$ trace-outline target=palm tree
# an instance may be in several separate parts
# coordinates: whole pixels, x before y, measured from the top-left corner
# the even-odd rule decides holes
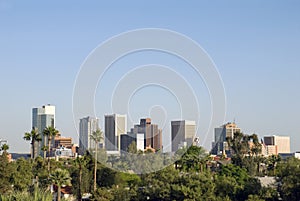
[[[252,144],[251,151],[252,156],[255,155],[257,157],[260,153],[261,155],[262,150],[262,146],[260,142],[259,141],[258,136],[256,134],[252,134],[250,137],[252,140],[253,146]]]
[[[185,149],[186,151],[178,161],[177,162],[177,166],[178,164],[180,165],[180,169],[187,170],[198,171],[198,170],[202,172],[206,166],[206,164],[209,159],[208,154],[206,154],[204,149],[201,147],[195,146],[191,146],[187,149]]]
[[[50,156],[51,144],[52,138],[58,135],[59,131],[54,128],[55,127],[50,126],[48,127],[46,127],[43,132],[44,136],[47,136],[48,140],[48,171],[50,174]]]
[[[41,141],[41,137],[39,133],[38,132],[37,128],[35,128],[33,127],[31,131],[32,132],[26,132],[23,138],[23,139],[27,141],[31,141],[31,147],[32,149],[31,158],[35,158],[35,143]]]
[[[88,163],[88,159],[87,158],[83,156],[84,157],[77,157],[75,161],[75,164],[77,168],[78,166],[79,176],[78,190],[78,194],[77,196],[78,200],[82,201],[80,200],[82,200],[81,190],[82,180],[82,170],[86,165]]]
[[[232,156],[232,160],[234,164],[239,166],[242,167],[243,163],[242,165],[243,160],[246,155],[247,154],[251,154],[249,145],[250,137],[247,135],[245,135],[241,132],[236,132],[233,137],[226,137],[226,140],[230,148],[230,152]]]
[[[44,154],[42,155],[44,155],[43,158],[45,162],[46,155],[47,149],[48,151],[48,146],[44,145],[41,147],[41,152],[42,150]]]
[[[103,139],[103,132],[99,129],[97,129],[97,130],[93,132],[90,136],[90,137],[95,143],[95,155],[94,170],[94,191],[96,191],[96,184],[97,168],[97,155],[99,142]]]
[[[1,151],[3,151],[3,153],[7,153],[8,148],[9,150],[9,145],[7,144],[3,144],[1,147]]]
[[[58,168],[50,176],[50,177],[52,184],[56,185],[58,189],[57,192],[57,201],[60,201],[61,199],[61,187],[65,185],[68,186],[72,185],[71,184],[71,178],[68,171],[67,170]]]

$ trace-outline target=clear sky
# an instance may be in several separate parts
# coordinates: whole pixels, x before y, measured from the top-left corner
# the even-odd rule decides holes
[[[290,135],[292,151],[300,150],[299,102],[300,98],[300,1],[209,1],[205,3],[200,1],[110,1],[106,3],[99,1],[16,1],[0,0],[0,90],[1,94],[0,105],[1,116],[0,133],[0,138],[8,140],[11,152],[22,152],[29,151],[29,145],[22,138],[23,134],[31,129],[31,108],[50,103],[56,106],[56,127],[61,131],[62,135],[74,137],[78,142],[72,114],[72,96],[74,83],[81,64],[89,53],[103,41],[115,35],[129,30],[143,28],[165,28],[181,33],[191,38],[201,45],[215,62],[224,83],[227,99],[227,112],[225,121],[231,121],[235,120],[245,133],[257,133],[261,137],[265,135]],[[141,109],[139,102],[143,101],[138,97],[131,103]],[[146,89],[139,94],[141,98],[144,93],[151,94],[151,89]],[[101,96],[97,93],[96,99],[100,105]],[[139,116],[138,110],[133,107],[133,113]],[[99,117],[103,123],[103,117],[99,110]],[[147,56],[145,64],[151,62]],[[137,123],[138,119],[134,117],[133,121]],[[209,141],[205,147],[211,146]],[[156,90],[158,97],[161,92]]]

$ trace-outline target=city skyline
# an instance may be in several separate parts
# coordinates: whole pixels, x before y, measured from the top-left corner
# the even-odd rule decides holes
[[[152,124],[150,117],[140,118],[140,124],[136,124],[131,128],[127,130],[127,115],[121,114],[104,114],[105,124],[104,126],[99,126],[99,118],[90,116],[82,117],[79,122],[79,134],[78,138],[64,137],[62,138],[70,141],[75,140],[73,144],[77,144],[79,149],[79,153],[82,154],[86,151],[95,147],[95,145],[90,138],[91,134],[98,129],[102,130],[104,139],[98,143],[107,151],[119,151],[125,151],[131,142],[135,141],[138,145],[137,150],[141,150],[141,139],[145,150],[148,148],[154,148],[154,150],[163,150],[163,152],[174,152],[183,147],[189,147],[195,143],[195,139],[199,140],[196,134],[196,125],[195,121],[187,120],[173,120],[169,122],[171,127],[171,133],[165,134],[166,135],[170,135],[172,141],[162,142],[162,133],[157,124]],[[233,137],[234,133],[239,132],[246,134],[236,124],[235,122],[228,122],[220,126],[214,127],[214,141],[211,142],[212,146],[205,150],[214,155],[229,153],[229,148],[226,141],[227,137]],[[270,155],[270,153],[279,154],[296,153],[290,150],[290,136],[273,134],[273,135],[258,136],[261,140],[261,142],[264,147],[263,153],[266,155]],[[32,127],[38,129],[38,128],[55,127],[55,106],[48,104],[42,106],[39,108],[32,108]],[[40,155],[44,155],[40,147],[36,147],[35,152],[40,151]],[[164,144],[171,147],[171,150],[162,149]],[[5,141],[5,144],[10,144],[4,139],[0,139]],[[43,139],[43,132],[39,132],[41,135]],[[56,137],[62,137],[61,133]],[[43,142],[36,144],[41,146]],[[53,144],[56,139],[57,138],[53,138]],[[27,154],[27,151],[22,152]],[[108,147],[105,146],[107,142]]]
[[[291,139],[291,151],[298,151],[300,147],[298,119],[300,108],[298,102],[300,98],[299,87],[300,62],[298,58],[300,44],[299,11],[300,2],[276,2],[272,3],[256,1],[240,3],[235,1],[206,3],[193,1],[189,3],[175,3],[171,1],[160,2],[156,1],[143,4],[137,1],[128,3],[120,2],[118,8],[111,3],[91,2],[90,4],[83,2],[74,5],[68,1],[57,4],[7,1],[0,1],[0,13],[2,30],[0,34],[0,50],[1,60],[0,89],[2,93],[1,107],[2,115],[1,119],[0,138],[8,141],[12,152],[27,152],[29,145],[22,140],[24,133],[31,130],[31,108],[50,103],[56,106],[56,127],[64,135],[79,139],[76,129],[79,119],[73,122],[72,105],[72,96],[74,84],[81,65],[89,53],[102,42],[115,35],[129,30],[152,27],[169,29],[186,35],[201,45],[210,56],[216,65],[225,86],[227,112],[224,121],[211,127],[217,127],[226,122],[234,120],[245,133],[256,133],[261,137],[269,135],[289,135]],[[165,92],[152,88],[137,92],[131,104],[136,106],[128,120],[130,126],[139,121],[139,117],[150,117],[154,120],[165,114],[163,109],[155,107],[151,116],[149,110],[158,99],[155,97],[162,97],[162,104],[169,103],[165,108],[168,114],[176,113],[177,104],[169,97],[165,97]],[[167,63],[185,77],[192,76],[182,63],[162,55],[149,53],[121,61],[120,66],[134,66],[156,62]],[[205,132],[206,126],[209,122],[209,97],[204,84],[191,78],[191,85],[195,86],[199,85],[198,95],[201,105],[200,112],[202,116],[199,133]],[[122,113],[114,110],[103,99],[108,94],[97,91],[95,96],[96,104],[96,116],[102,117],[104,113]],[[104,87],[104,92],[111,91],[111,87],[123,72],[113,71],[108,73]],[[171,126],[158,119],[156,123],[167,133]],[[211,140],[214,136],[212,129],[208,134],[210,138],[203,147],[211,147]],[[195,119],[185,115],[184,119]],[[105,120],[100,118],[101,126]],[[155,93],[154,97],[148,96]]]

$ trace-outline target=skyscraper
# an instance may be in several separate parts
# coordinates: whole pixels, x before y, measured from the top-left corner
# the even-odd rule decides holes
[[[105,147],[107,151],[120,151],[121,147],[121,139],[120,135],[126,133],[127,131],[127,116],[125,115],[116,114],[112,114],[110,115],[105,115]]]
[[[79,129],[79,152],[82,156],[83,155],[85,151],[95,147],[94,141],[91,140],[90,137],[91,134],[98,129],[99,129],[99,119],[92,117],[89,116],[81,119],[80,118]]]
[[[172,152],[176,152],[177,150],[183,146],[187,146],[188,147],[192,145],[196,134],[196,126],[195,121],[190,121],[182,120],[180,121],[171,121],[171,126],[172,148]]]
[[[212,144],[212,154],[218,155],[220,154],[224,154],[227,152],[229,152],[229,148],[227,144],[226,139],[228,137],[233,137],[234,133],[239,132],[241,132],[241,129],[237,127],[238,126],[234,123],[230,123],[230,122],[228,123],[223,125],[219,127],[214,129],[215,140],[214,141]]]
[[[32,111],[32,128],[34,128],[38,129],[38,132],[41,136],[42,141],[40,143],[36,142],[35,150],[34,151],[36,157],[39,152],[39,155],[43,156],[43,151],[41,151],[42,146],[47,146],[48,144],[48,137],[43,135],[43,131],[45,128],[50,126],[55,127],[55,106],[48,104],[49,105],[45,105],[40,108],[33,108]],[[51,143],[51,147],[55,146],[54,145],[54,137]]]
[[[158,125],[156,124],[152,124],[151,122],[151,118],[142,118],[144,119],[140,119],[140,124],[134,125],[134,128],[131,129],[130,133],[134,134],[143,133],[144,135],[144,150],[146,147],[150,147],[155,149],[156,150],[162,150],[162,130],[158,128]]]

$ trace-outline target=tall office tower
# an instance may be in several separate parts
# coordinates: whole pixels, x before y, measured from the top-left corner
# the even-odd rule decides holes
[[[40,134],[42,140],[40,143],[36,142],[35,151],[34,149],[34,154],[35,158],[38,154],[41,156],[43,156],[43,151],[41,150],[42,146],[48,146],[48,137],[43,135],[43,131],[45,128],[50,126],[55,127],[55,106],[51,105],[47,104],[49,105],[45,105],[40,108],[33,108],[32,111],[32,128],[34,128],[38,129],[38,133]],[[50,145],[52,149],[53,146],[54,148],[54,138],[52,138],[52,141]]]
[[[79,128],[79,154],[82,155],[86,152],[85,151],[92,149],[90,148],[95,148],[96,145],[95,144],[93,140],[91,140],[90,135],[91,137],[92,133],[98,129],[99,129],[99,119],[97,118],[91,117],[90,116],[80,119]]]
[[[127,131],[127,115],[113,114],[111,115],[105,115],[105,147],[107,151],[120,151],[121,147],[121,139],[120,135],[126,133]]]
[[[265,136],[264,139],[264,144],[266,147],[268,156],[269,155],[277,155],[280,153],[290,153],[290,137],[288,136],[278,136],[274,135],[272,136]]]
[[[142,118],[144,119],[140,119],[140,124],[136,125],[133,126],[135,127],[131,129],[131,133],[135,134],[139,133],[143,133],[144,135],[144,149],[146,149],[146,147],[150,147],[156,150],[162,150],[162,130],[158,128],[158,125],[156,124],[152,124],[151,122],[151,118]]]
[[[172,152],[175,152],[180,148],[184,146],[186,146],[188,147],[192,145],[196,134],[196,126],[195,121],[190,121],[182,120],[180,121],[171,121],[171,126],[172,148]]]
[[[233,137],[234,133],[239,132],[241,132],[241,129],[237,127],[238,126],[234,123],[230,123],[225,124],[218,128],[215,128],[214,131],[215,139],[213,143],[212,144],[212,149],[211,153],[217,155],[224,154],[227,152],[228,155],[229,151],[230,150],[226,141],[226,137]]]

